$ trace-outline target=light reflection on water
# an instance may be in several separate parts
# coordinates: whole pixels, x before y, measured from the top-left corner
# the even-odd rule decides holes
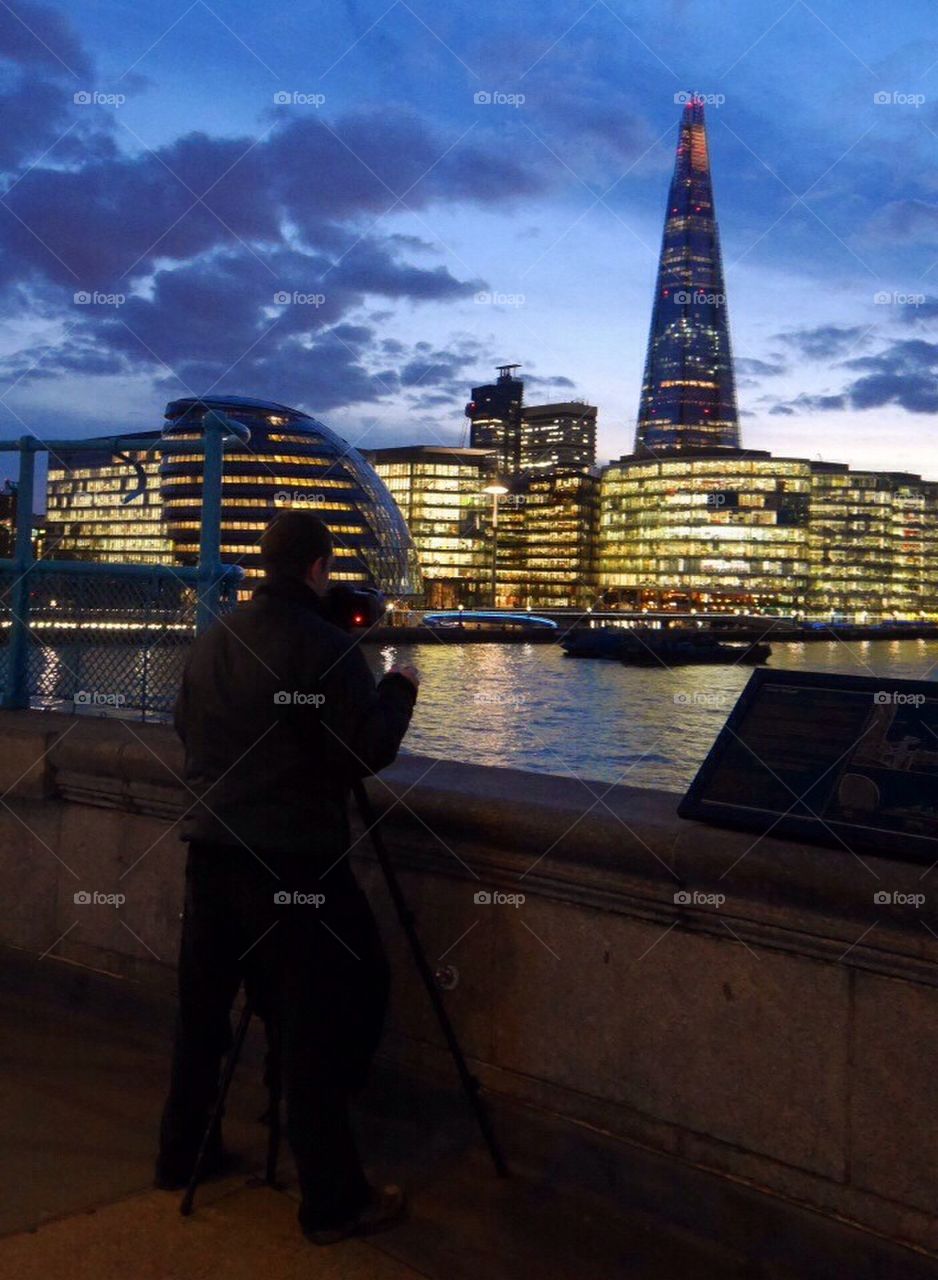
[[[411,662],[422,671],[420,695],[405,746],[411,752],[477,763],[509,766],[539,772],[682,791],[687,787],[751,674],[751,668],[739,666],[696,666],[669,670],[628,667],[612,661],[567,659],[555,645],[474,644],[465,646],[437,644],[414,646],[364,646],[365,654],[377,674],[396,662]],[[770,668],[928,679],[938,679],[938,642],[899,640],[774,644]]]

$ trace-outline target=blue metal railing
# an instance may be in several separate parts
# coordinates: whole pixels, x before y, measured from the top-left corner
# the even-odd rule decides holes
[[[214,410],[204,414],[200,439],[179,439],[169,435],[148,443],[147,451],[203,454],[202,499],[198,563],[195,567],[155,566],[35,558],[33,543],[35,503],[36,458],[38,454],[110,450],[115,455],[140,452],[140,439],[57,440],[47,443],[29,435],[15,441],[0,441],[0,453],[19,453],[15,538],[12,558],[0,558],[0,610],[8,616],[6,660],[0,667],[4,708],[95,702],[148,714],[168,712],[180,663],[163,663],[163,677],[154,693],[153,648],[198,633],[235,600],[244,571],[221,562],[221,515],[224,448],[250,439],[246,426]],[[97,668],[124,687],[106,691],[79,688],[89,633],[99,648]],[[103,657],[102,638],[117,629],[136,633],[133,647]],[[85,639],[68,639],[68,628],[84,627]],[[62,688],[70,688],[72,697],[61,696]],[[45,642],[44,635],[54,637],[52,645]],[[63,666],[71,679],[61,679]],[[65,593],[65,606],[56,598]]]

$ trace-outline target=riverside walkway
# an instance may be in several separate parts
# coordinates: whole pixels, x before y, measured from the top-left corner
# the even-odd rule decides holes
[[[411,1194],[411,1216],[392,1233],[322,1249],[306,1244],[296,1228],[296,1189],[285,1151],[283,1192],[247,1185],[251,1172],[263,1166],[264,1134],[256,1119],[264,1104],[256,1060],[240,1067],[227,1120],[226,1142],[244,1156],[244,1170],[201,1188],[193,1217],[179,1217],[179,1196],[149,1189],[156,1126],[168,1067],[169,1011],[136,1005],[133,997],[108,992],[114,981],[51,959],[38,961],[0,952],[0,1037],[4,1046],[0,1070],[3,1188],[0,1204],[0,1275],[6,1280],[176,1280],[318,1277],[348,1280],[477,1280],[604,1280],[622,1276],[634,1280],[737,1280],[762,1274],[725,1249],[677,1233],[643,1214],[613,1215],[607,1208],[518,1172],[510,1180],[496,1180],[473,1140],[458,1098],[403,1098],[379,1083],[369,1091],[360,1118],[364,1146],[383,1172],[402,1179]]]

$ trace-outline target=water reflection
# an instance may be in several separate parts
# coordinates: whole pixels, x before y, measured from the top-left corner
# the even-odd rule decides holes
[[[626,667],[614,662],[568,659],[552,645],[436,645],[365,647],[366,655],[378,674],[395,663],[413,662],[422,671],[421,691],[406,747],[416,753],[609,782],[683,790],[689,783],[750,676],[751,668],[702,666],[660,670]],[[936,679],[937,642],[913,641],[814,642],[774,645],[771,668]]]

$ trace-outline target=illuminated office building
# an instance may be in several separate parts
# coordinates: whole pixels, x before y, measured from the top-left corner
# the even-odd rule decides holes
[[[703,103],[692,96],[684,107],[662,241],[634,448],[636,456],[668,449],[734,449],[739,447],[737,412],[725,288],[718,229],[715,214]]]
[[[453,608],[460,604],[476,606],[488,603],[491,578],[491,497],[483,492],[495,471],[496,454],[492,450],[431,445],[414,445],[369,451],[368,458],[393,497],[407,525],[416,548],[425,587],[425,604],[431,608]]]
[[[505,607],[542,609],[589,608],[598,602],[598,567],[596,559],[600,488],[599,477],[588,472],[567,469],[534,476],[512,485],[512,492],[500,501],[497,589],[498,604]]]
[[[602,482],[599,552],[600,581],[610,598],[630,607],[681,610],[803,611],[806,603],[808,568],[807,527],[811,487],[810,464],[805,460],[772,458],[768,453],[738,452],[732,455],[678,454],[659,458],[625,458],[605,469]]]
[[[245,425],[251,434],[247,443],[236,441],[225,449],[222,497],[221,552],[222,562],[242,565],[249,581],[262,575],[258,539],[278,510],[293,507],[312,510],[329,526],[335,542],[335,580],[377,584],[393,596],[413,595],[420,590],[416,552],[399,510],[375,472],[362,456],[322,423],[298,411],[276,403],[239,397],[173,400],[167,407],[164,436],[186,440],[200,436],[203,413],[215,408]],[[48,555],[112,561],[190,565],[197,563],[202,494],[200,455],[147,451],[156,435],[140,433],[140,450],[117,458],[103,444],[101,454],[59,452],[50,459],[48,487]]]
[[[165,524],[160,484],[160,455],[148,447],[159,437],[150,431],[121,436],[125,440],[139,443],[139,447],[119,456],[103,445],[100,451],[49,452],[46,556],[56,559],[84,559],[110,563],[173,564],[174,546]]]
[[[657,459],[626,458],[610,465],[603,474],[599,542],[600,581],[610,600],[632,608],[783,613],[821,619],[840,618],[859,622],[891,618],[911,620],[938,619],[938,484],[910,474],[852,471],[844,465],[740,451],[733,454],[670,455]]]
[[[499,472],[503,475],[516,475],[520,465],[521,431],[524,382],[512,374],[520,366],[516,364],[498,366],[499,377],[495,383],[472,388],[472,400],[466,405],[465,413],[470,421],[470,446],[495,452]]]
[[[596,463],[596,431],[597,409],[582,401],[574,401],[522,407],[519,455],[519,470],[522,475],[534,476],[557,468],[587,470]]]

